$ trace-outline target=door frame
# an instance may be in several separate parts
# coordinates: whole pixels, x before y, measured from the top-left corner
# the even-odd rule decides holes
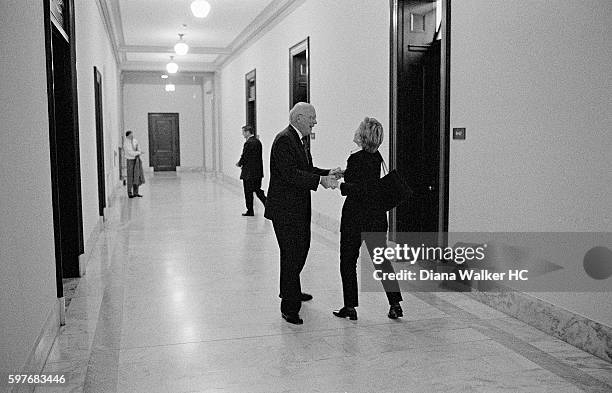
[[[295,104],[297,104],[293,101],[294,91],[293,92],[294,84],[293,69],[294,67],[294,57],[304,52],[306,56],[307,78],[307,83],[306,94],[307,98],[306,102],[310,103],[310,43],[309,36],[308,36],[303,40],[289,48],[289,109],[292,109]]]
[[[102,80],[102,76],[98,68],[94,65],[93,69],[94,73],[94,97],[96,132],[97,164],[98,186],[99,217],[100,216],[104,217],[104,210],[106,206],[105,161],[104,160],[104,143],[103,120],[103,103]]]
[[[179,112],[148,112],[148,131],[149,153],[149,167],[153,167],[155,172],[155,168],[153,164],[153,144],[154,138],[152,138],[152,125],[153,117],[157,115],[171,116],[176,118],[176,130],[174,137],[176,141],[176,152],[174,165],[175,169],[180,166],[180,133]]]
[[[440,128],[440,155],[438,193],[438,234],[438,243],[445,246],[447,241],[449,206],[449,168],[450,146],[450,73],[451,61],[450,57],[451,49],[451,0],[441,0],[442,6],[442,16],[440,32],[441,38],[440,91],[440,116],[439,120]],[[397,165],[396,144],[398,127],[397,122],[397,97],[398,83],[397,79],[398,69],[398,46],[399,0],[390,0],[391,13],[390,30],[390,85],[389,108],[389,169],[395,169]],[[389,228],[390,238],[395,238],[396,228],[396,209],[392,209],[389,214],[390,224]]]

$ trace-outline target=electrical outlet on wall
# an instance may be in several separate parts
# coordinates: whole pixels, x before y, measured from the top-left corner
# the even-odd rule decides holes
[[[453,128],[453,139],[456,140],[465,140],[466,138],[466,129],[464,128]]]

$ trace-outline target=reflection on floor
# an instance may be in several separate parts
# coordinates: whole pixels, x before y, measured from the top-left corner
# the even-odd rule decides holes
[[[111,214],[90,259],[86,276],[81,279],[67,314],[67,323],[53,347],[44,372],[64,372],[69,383],[62,387],[37,387],[36,392],[58,391],[85,392],[427,392],[612,392],[612,365],[458,293],[405,293],[403,305],[405,317],[397,322],[387,319],[384,293],[360,293],[359,321],[335,319],[330,312],[342,303],[338,255],[338,236],[315,229],[308,261],[302,276],[303,288],[316,297],[302,307],[303,326],[290,325],[280,318],[278,292],[278,250],[270,221],[264,220],[260,204],[255,217],[241,217],[245,205],[240,191],[197,173],[152,175],[142,191],[144,198],[128,199],[123,195],[115,201]]]

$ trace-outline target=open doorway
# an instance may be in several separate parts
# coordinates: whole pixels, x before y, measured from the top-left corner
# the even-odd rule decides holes
[[[393,238],[396,232],[435,232],[433,243],[444,243],[443,233],[448,230],[448,183],[449,127],[450,13],[450,0],[393,0],[391,14],[391,77],[390,108],[390,166],[397,169],[403,175],[414,192],[414,196],[390,213],[390,231]]]

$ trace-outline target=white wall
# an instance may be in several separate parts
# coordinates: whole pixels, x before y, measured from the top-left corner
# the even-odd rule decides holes
[[[56,291],[50,162],[43,8],[41,2],[26,2],[11,0],[0,2],[0,67],[3,71],[0,77],[0,175],[0,285],[1,291],[0,302],[0,374],[20,372],[50,312],[56,303]]]
[[[481,0],[452,2],[451,92],[451,127],[467,127],[466,141],[452,141],[450,163],[450,229],[456,231],[468,230],[483,231],[608,231],[612,230],[612,210],[610,204],[612,177],[609,158],[612,151],[610,104],[612,96],[612,47],[609,40],[611,35],[612,3],[606,0],[594,0],[586,3],[569,0],[523,0],[514,2]]]
[[[204,134],[202,90],[202,85],[198,84],[194,85],[176,84],[175,92],[166,92],[163,84],[125,84],[123,93],[124,115],[124,128],[132,130],[143,151],[143,166],[146,170],[149,166],[148,123],[148,113],[164,112],[179,113],[180,167],[189,168],[202,168],[204,159],[203,134]]]
[[[580,2],[572,0],[526,0],[512,1],[471,0],[452,2],[451,79],[451,127],[467,127],[467,140],[450,142],[450,188],[449,227],[451,231],[591,231],[612,232],[612,172],[610,162],[612,149],[610,104],[612,100],[612,54],[611,37],[612,3],[607,0]],[[553,303],[612,326],[612,294],[539,293],[535,295]]]
[[[352,143],[353,132],[365,115],[378,118],[386,128],[388,121],[389,71],[389,2],[385,0],[356,0],[349,3],[318,0],[308,0],[222,68],[220,72],[221,112],[219,128],[221,134],[223,173],[238,179],[240,170],[233,165],[240,157],[243,141],[240,128],[245,122],[244,75],[253,69],[257,71],[257,129],[264,148],[265,189],[268,181],[270,147],[276,134],[288,125],[289,97],[289,48],[310,35],[310,83],[311,103],[316,107],[318,124],[314,129],[317,138],[312,143],[313,160],[316,166],[326,168],[345,165],[349,152],[357,147]],[[321,188],[313,197],[313,209],[332,217],[339,218],[342,199],[337,191],[329,191]],[[388,139],[380,149],[387,158]]]
[[[102,98],[104,143],[105,185],[108,206],[112,194],[118,183],[119,174],[118,161],[115,157],[119,138],[120,110],[118,100],[118,71],[110,42],[106,33],[101,15],[95,1],[82,2],[78,0],[75,4],[75,11],[78,97],[81,182],[83,218],[83,230],[86,248],[93,245],[86,243],[99,221],[98,197],[97,158],[94,83],[93,68],[97,67],[102,76]]]

